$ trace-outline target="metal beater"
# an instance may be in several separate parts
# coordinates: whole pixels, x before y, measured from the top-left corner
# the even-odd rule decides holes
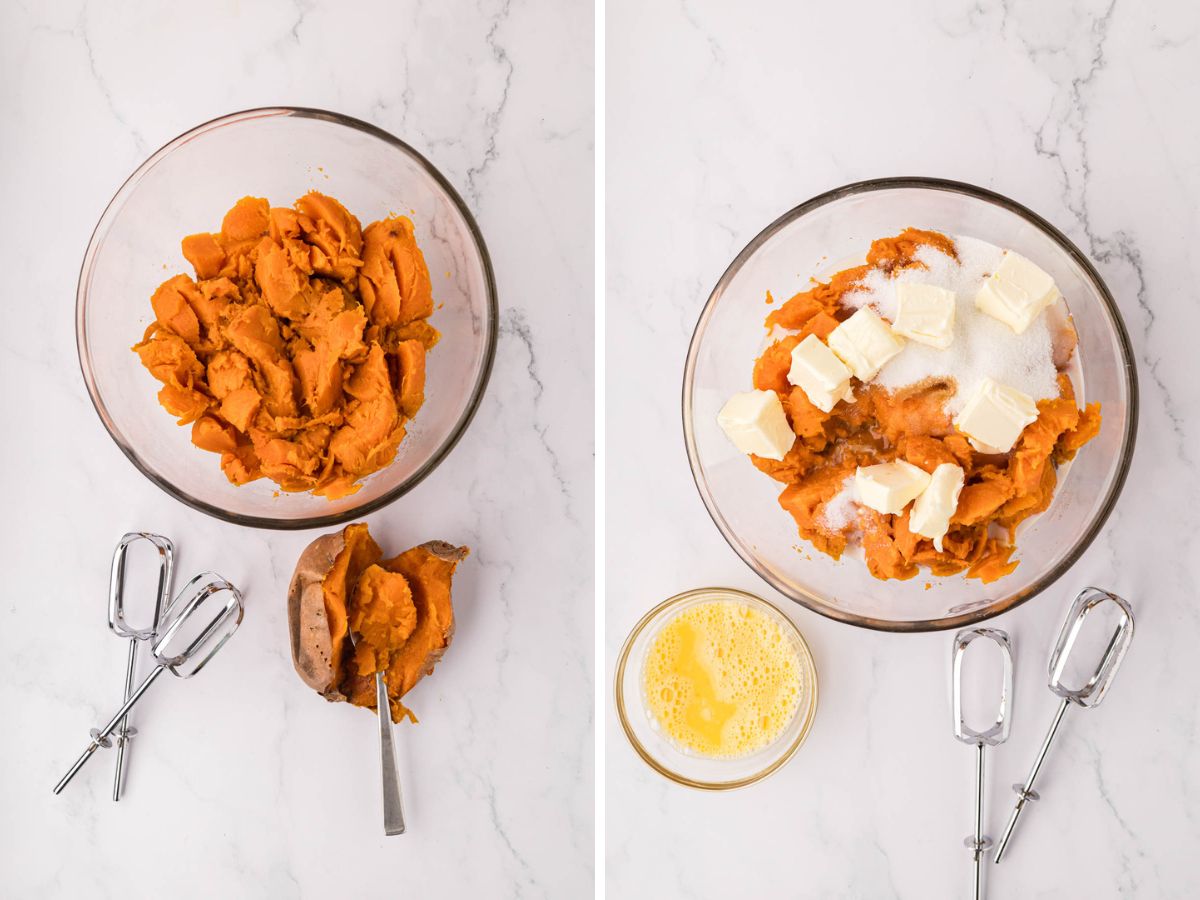
[[[111,747],[111,734],[163,671],[169,671],[177,677],[187,679],[198,673],[224,645],[240,625],[243,615],[243,597],[238,589],[215,573],[208,572],[196,576],[188,582],[163,613],[162,622],[164,629],[153,641],[150,652],[158,664],[127,698],[119,710],[102,729],[91,729],[92,741],[53,790],[57,795],[100,747]],[[209,600],[223,593],[227,595],[214,612],[206,609],[218,601]]]
[[[1073,704],[1086,709],[1097,706],[1101,703],[1132,640],[1134,629],[1133,613],[1129,604],[1119,596],[1090,586],[1084,589],[1075,599],[1063,624],[1049,662],[1048,673],[1050,690],[1062,699],[1025,784],[1012,785],[1018,799],[996,851],[994,862],[999,863],[1002,859],[1021,813],[1027,802],[1040,799],[1033,787],[1067,709]],[[1068,660],[1087,615],[1105,603],[1115,604],[1119,609],[1120,615],[1117,625],[1096,668],[1086,682],[1079,688],[1065,687],[1062,682]]]
[[[132,532],[124,535],[115,549],[111,567],[108,609],[108,627],[117,636],[128,640],[128,650],[124,684],[123,700],[128,700],[132,692],[139,642],[154,640],[159,629],[164,606],[170,602],[172,589],[174,546],[169,538],[145,532]],[[145,628],[133,628],[125,619],[125,584],[127,556],[130,545],[141,540],[147,541],[157,549],[159,568],[157,588],[151,624]],[[128,726],[128,715],[121,718],[115,740],[117,749],[112,798],[114,802],[119,800],[122,787],[126,744],[138,731]]]
[[[974,897],[978,900],[982,897],[982,855],[991,845],[990,839],[983,834],[984,776],[985,747],[1003,744],[1009,733],[1013,687],[1013,664],[1011,646],[1007,633],[992,628],[977,628],[961,631],[956,635],[952,649],[952,699],[955,733],[957,740],[976,746],[974,833],[965,837],[964,844],[972,852],[974,868]],[[967,725],[963,709],[963,662],[968,646],[980,637],[994,642],[1001,652],[1003,669],[998,709],[993,723],[981,732]]]

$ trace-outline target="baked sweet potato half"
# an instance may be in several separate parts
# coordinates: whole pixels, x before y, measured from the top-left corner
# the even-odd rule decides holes
[[[470,551],[442,541],[428,542],[387,560],[364,524],[352,524],[339,533],[321,536],[300,555],[288,592],[288,614],[293,663],[302,680],[327,699],[375,709],[374,674],[384,671],[393,721],[415,717],[400,700],[424,676],[431,673],[452,640],[455,627],[450,588],[456,566]]]

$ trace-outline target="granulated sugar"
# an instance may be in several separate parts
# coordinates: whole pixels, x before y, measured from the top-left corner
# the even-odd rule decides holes
[[[975,307],[974,298],[984,280],[1000,262],[1002,249],[971,237],[952,236],[959,258],[957,260],[926,244],[916,251],[916,259],[928,267],[901,270],[893,277],[872,269],[858,288],[843,295],[843,304],[857,308],[868,304],[889,321],[895,320],[897,306],[896,285],[907,282],[930,284],[957,292],[954,340],[948,349],[942,350],[914,341],[907,341],[904,350],[881,370],[875,382],[891,391],[943,376],[955,379],[958,392],[947,401],[947,412],[954,416],[960,411],[978,383],[986,376],[1017,389],[1037,400],[1059,396],[1049,321],[1065,317],[1062,300],[1033,322],[1021,336]]]
[[[833,531],[840,532],[856,524],[857,520],[858,498],[854,476],[848,476],[844,482],[838,493],[827,503],[818,517],[819,523]]]

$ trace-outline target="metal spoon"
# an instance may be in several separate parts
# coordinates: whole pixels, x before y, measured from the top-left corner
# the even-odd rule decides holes
[[[387,836],[403,834],[405,830],[402,803],[388,693],[383,670],[375,673],[377,710],[380,730],[380,749],[382,784],[384,831]],[[357,639],[352,628],[349,632],[352,645],[357,646]]]

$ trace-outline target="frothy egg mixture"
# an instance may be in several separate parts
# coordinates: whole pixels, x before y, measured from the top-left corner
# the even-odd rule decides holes
[[[683,751],[716,758],[730,758],[748,755],[768,746],[779,737],[795,716],[804,690],[800,660],[796,646],[778,622],[760,610],[733,600],[712,600],[688,607],[666,623],[651,643],[643,665],[643,694],[649,712],[663,734]]]

